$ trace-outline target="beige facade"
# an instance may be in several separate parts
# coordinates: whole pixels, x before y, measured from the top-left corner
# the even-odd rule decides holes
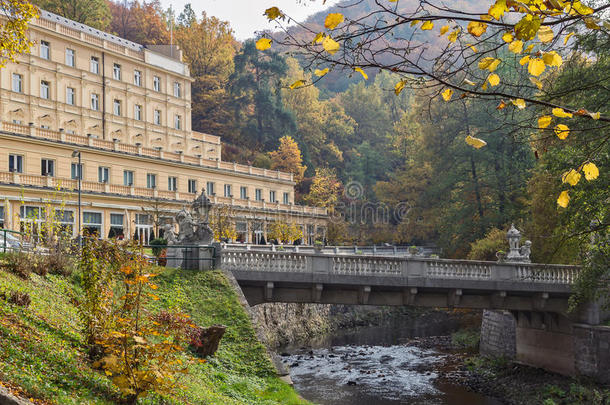
[[[124,236],[133,236],[136,226],[142,229],[150,225],[150,218],[142,217],[150,207],[162,204],[166,212],[176,211],[188,204],[204,189],[215,204],[232,206],[241,240],[252,242],[265,238],[266,223],[279,219],[302,224],[306,242],[324,231],[326,216],[325,209],[294,205],[294,183],[291,174],[221,161],[220,137],[191,131],[191,80],[187,65],[182,62],[180,49],[169,46],[142,46],[43,11],[40,19],[32,22],[29,34],[35,43],[30,54],[19,57],[18,63],[10,63],[0,70],[0,112],[2,120],[0,135],[0,198],[5,201],[0,211],[0,225],[15,230],[21,229],[25,210],[33,212],[44,203],[64,201],[67,210],[76,215],[75,191],[78,187],[78,164],[73,151],[79,151],[82,159],[82,221],[85,226],[91,225],[90,220],[100,221],[94,225],[104,236],[116,233],[121,215]],[[74,235],[78,221],[74,217]]]

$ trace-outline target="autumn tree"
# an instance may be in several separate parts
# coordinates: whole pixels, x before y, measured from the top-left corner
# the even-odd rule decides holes
[[[278,220],[271,222],[268,226],[268,232],[267,234],[269,239],[274,240],[280,243],[292,243],[295,241],[303,238],[303,233],[301,227],[294,223],[283,220]]]
[[[308,194],[303,198],[307,203],[316,206],[325,207],[330,209],[334,208],[339,200],[339,197],[342,185],[337,176],[335,170],[327,168],[317,168]]]
[[[28,0],[1,0],[1,7],[5,10],[4,17],[5,19],[0,26],[0,67],[4,67],[9,60],[14,62],[17,55],[27,52],[32,45],[32,41],[27,36],[28,23],[33,18],[37,18],[39,14],[37,9]]]
[[[233,132],[231,105],[231,98],[227,89],[229,85],[229,78],[234,71],[234,64],[233,59],[239,47],[239,43],[235,38],[228,22],[222,21],[215,17],[209,17],[204,11],[199,21],[188,3],[183,12],[179,15],[174,34],[176,41],[184,53],[184,60],[189,66],[191,75],[195,80],[192,85],[192,128],[197,131],[219,135],[225,137]]]
[[[302,165],[302,159],[301,152],[298,145],[291,136],[283,136],[280,140],[280,145],[276,151],[270,152],[270,156],[272,161],[271,167],[272,169],[292,173],[294,176],[294,181],[298,183],[302,180],[306,167]]]
[[[235,212],[231,206],[223,204],[224,205],[215,205],[210,214],[210,226],[214,233],[214,239],[217,241],[236,240],[237,234],[234,220],[235,216]]]
[[[166,17],[159,0],[144,1],[141,3],[137,0],[129,2],[115,1],[109,1],[111,16],[110,30],[117,35],[123,38],[142,44],[158,45],[170,44],[170,32],[166,21]]]
[[[61,16],[98,29],[103,31],[107,31],[111,19],[109,5],[106,0],[36,0],[32,2],[44,10],[52,12]]]

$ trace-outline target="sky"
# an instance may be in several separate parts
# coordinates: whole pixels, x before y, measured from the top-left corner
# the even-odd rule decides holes
[[[254,37],[256,31],[275,28],[275,24],[267,21],[263,14],[265,9],[276,6],[287,15],[298,21],[302,21],[308,16],[316,12],[320,11],[337,2],[337,0],[327,0],[325,5],[322,0],[160,0],[165,10],[171,5],[176,11],[177,16],[183,9],[185,4],[190,3],[199,17],[204,10],[210,16],[215,16],[224,21],[229,21],[237,39],[242,40]]]

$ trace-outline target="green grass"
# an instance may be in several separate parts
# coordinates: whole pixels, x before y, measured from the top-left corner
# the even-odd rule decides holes
[[[109,404],[118,401],[118,392],[103,374],[90,368],[86,358],[83,337],[79,329],[79,318],[71,299],[78,291],[77,283],[63,277],[50,275],[46,279],[33,275],[31,280],[23,280],[0,269],[0,291],[23,291],[29,294],[32,302],[28,308],[16,306],[0,298],[0,381],[21,391],[38,402],[61,404]],[[155,302],[155,309],[168,308],[179,308],[190,314],[195,323],[204,326],[218,323],[228,326],[216,356],[205,363],[193,364],[172,398],[160,398],[154,395],[140,401],[146,404],[307,404],[290,387],[277,378],[263,346],[257,339],[249,319],[228,282],[221,272],[196,272],[167,269],[157,278],[159,301]]]
[[[478,348],[480,339],[480,334],[479,330],[473,329],[461,329],[451,334],[452,341],[452,345],[457,348],[474,350]]]

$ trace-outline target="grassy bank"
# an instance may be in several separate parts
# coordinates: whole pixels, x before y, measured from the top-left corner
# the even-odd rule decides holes
[[[31,280],[24,280],[0,269],[0,382],[14,391],[41,404],[110,404],[118,402],[119,394],[104,374],[89,367],[77,312],[72,299],[78,291],[78,275],[68,278],[50,275],[44,278],[33,274]],[[140,403],[161,404],[305,404],[288,385],[277,378],[263,346],[257,339],[249,319],[228,282],[220,272],[194,272],[164,269],[157,279],[159,300],[151,310],[178,308],[188,313],[197,325],[225,324],[227,330],[216,355],[207,362],[193,364],[172,397],[161,398],[154,395],[143,399]],[[27,293],[31,299],[29,307],[18,306],[1,297],[3,292],[10,293],[16,291]]]

